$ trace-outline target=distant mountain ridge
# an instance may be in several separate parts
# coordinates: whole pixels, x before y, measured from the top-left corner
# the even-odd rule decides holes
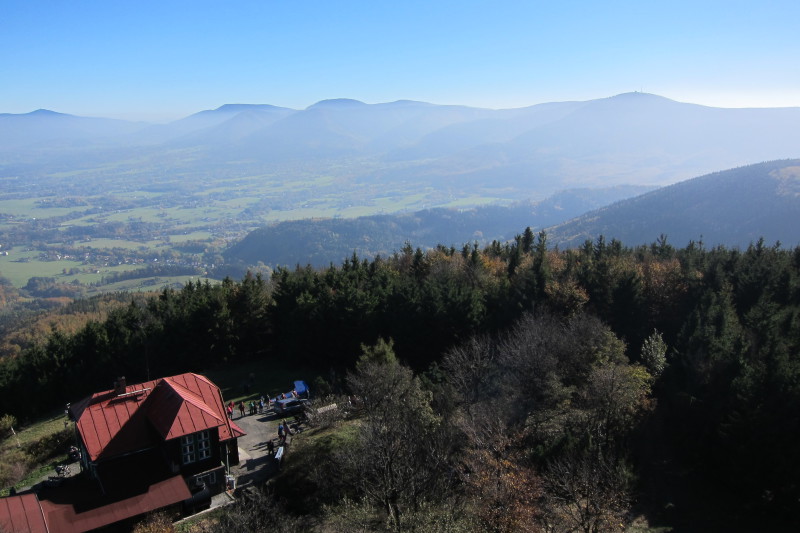
[[[522,181],[527,189],[537,189],[540,199],[559,190],[582,186],[601,187],[617,184],[665,184],[723,168],[789,157],[800,157],[795,125],[800,122],[800,108],[746,109],[723,109],[684,103],[645,93],[629,93],[585,102],[552,102],[523,108],[496,110],[402,100],[374,105],[346,98],[323,100],[300,111],[266,104],[226,104],[167,124],[157,125],[49,114],[0,115],[0,150],[40,147],[48,142],[130,146],[145,145],[157,150],[192,148],[214,164],[233,160],[282,165],[368,157],[370,164],[354,167],[354,173],[367,173],[384,181],[413,178],[485,184],[488,188],[518,187]]]
[[[768,244],[779,242],[790,247],[800,245],[800,158],[762,163],[714,173],[678,183],[589,212],[577,218],[547,229],[550,242],[564,246],[576,246],[588,239],[593,240],[602,235],[607,239],[615,238],[628,245],[653,243],[662,233],[676,246],[684,246],[691,241],[703,241],[708,247],[720,244],[744,248],[763,237]]]
[[[611,187],[619,185],[661,186],[718,170],[765,161],[800,157],[797,126],[800,122],[800,108],[723,109],[678,102],[647,93],[628,93],[596,100],[546,103],[522,108],[499,110],[402,100],[373,104],[345,98],[324,100],[300,110],[264,104],[230,103],[170,123],[157,125],[38,112],[21,115],[0,114],[0,174],[30,178],[49,172],[75,172],[76,166],[112,177],[135,160],[137,172],[182,186],[203,182],[213,191],[221,188],[212,184],[221,177],[269,182],[272,190],[291,189],[296,180],[327,182],[334,195],[351,197],[370,210],[379,203],[395,211],[457,205],[505,204],[527,199],[540,201],[562,190]],[[264,205],[285,212],[316,202],[317,190],[300,196],[285,191],[264,199]],[[353,202],[337,201],[343,212]],[[405,201],[419,192],[417,203]]]
[[[71,147],[81,147],[97,145],[104,146],[119,142],[118,140],[145,128],[147,124],[114,119],[76,116],[45,109],[40,109],[24,114],[0,113],[0,152],[26,148],[30,149],[46,148],[55,145]]]

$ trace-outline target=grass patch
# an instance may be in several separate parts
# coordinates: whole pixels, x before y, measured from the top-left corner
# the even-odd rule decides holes
[[[66,418],[63,412],[54,413],[25,427],[15,428],[17,435],[10,435],[0,443],[0,484],[3,488],[0,492],[0,496],[7,496],[11,486],[19,489],[33,485],[48,475],[52,475],[55,465],[66,461],[67,447],[74,442],[74,429],[71,424],[65,425]]]
[[[319,450],[330,449],[346,449],[354,443],[361,423],[359,419],[345,421],[338,425],[331,427],[319,429],[312,429],[296,435],[293,443],[298,442],[305,446]]]
[[[4,277],[8,278],[15,287],[20,288],[25,286],[31,277],[55,277],[61,274],[65,268],[81,267],[81,263],[77,261],[40,261],[36,259],[40,252],[36,251],[17,251],[16,248],[10,251],[9,256],[0,256],[0,272]],[[27,261],[19,261],[19,259],[27,259]]]
[[[215,527],[219,525],[221,517],[228,511],[227,507],[219,507],[200,514],[191,516],[181,520],[173,525],[174,529],[176,533],[194,533],[198,531],[204,532],[209,531],[213,531]]]
[[[26,426],[16,427],[17,439],[10,435],[0,443],[0,451],[10,447],[16,447],[18,441],[21,446],[28,445],[35,441],[58,432],[64,429],[64,422],[66,418],[62,410],[59,412],[54,412],[47,416],[33,423]]]
[[[111,222],[128,222],[140,220],[144,222],[160,222],[168,211],[167,209],[139,207],[135,209],[123,210],[106,216],[106,221]]]
[[[145,278],[140,278],[125,280],[110,284],[90,288],[86,291],[87,296],[91,296],[113,292],[144,292],[159,291],[165,287],[182,287],[189,282],[204,281],[208,280],[212,284],[219,283],[221,280],[194,275],[183,275],[181,276],[164,276]]]
[[[39,198],[33,198],[5,200],[0,200],[0,212],[3,213],[12,215],[16,217],[29,218],[36,212],[36,203]]]
[[[441,207],[450,208],[459,208],[463,207],[467,208],[485,205],[497,205],[503,200],[499,198],[472,196],[473,197],[461,198],[442,205]]]
[[[76,280],[85,285],[101,281],[104,276],[112,272],[123,272],[135,270],[142,267],[140,265],[124,264],[100,268],[84,265],[77,267],[87,271],[81,273],[64,275],[59,273],[57,281],[64,283],[68,283]]]
[[[89,241],[83,241],[79,243],[76,243],[76,247],[97,250],[102,250],[116,248],[134,250],[147,246],[143,242],[120,239],[101,238],[97,238]]]
[[[278,476],[271,481],[276,492],[286,499],[289,509],[298,513],[316,513],[326,504],[333,504],[345,496],[355,497],[343,476],[341,454],[350,453],[357,438],[360,425],[360,420],[347,420],[328,428],[307,430],[293,437],[289,454]]]
[[[207,231],[195,231],[182,234],[173,234],[169,235],[169,239],[171,243],[181,243],[189,241],[206,241],[212,239],[212,234]]]

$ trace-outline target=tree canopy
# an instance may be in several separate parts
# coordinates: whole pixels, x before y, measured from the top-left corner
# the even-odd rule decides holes
[[[134,298],[75,331],[54,331],[0,362],[0,412],[23,419],[110,386],[114,376],[125,375],[132,381],[238,362],[261,360],[288,361],[318,369],[320,375],[363,375],[383,369],[374,379],[393,379],[406,399],[415,402],[415,419],[396,421],[438,434],[437,421],[446,408],[471,453],[459,453],[462,473],[474,469],[473,481],[487,474],[475,465],[481,463],[502,472],[508,459],[529,477],[504,486],[473,485],[489,501],[511,492],[523,500],[548,493],[541,508],[557,512],[574,528],[610,523],[633,504],[632,494],[674,504],[661,518],[718,527],[724,515],[728,524],[797,524],[800,465],[800,355],[800,250],[757,242],[745,249],[705,248],[700,242],[676,249],[663,237],[651,245],[632,248],[601,238],[570,250],[549,249],[546,235],[527,232],[510,242],[416,250],[410,244],[391,256],[366,261],[354,255],[336,267],[279,269],[270,280],[250,275],[238,282],[228,279],[219,284],[190,283],[180,290],[166,289],[153,298]],[[398,517],[413,498],[398,494],[380,503]],[[566,480],[601,471],[596,487],[579,491]],[[574,514],[571,507],[599,496],[608,504],[592,513]],[[421,372],[439,372],[440,390],[417,381]],[[360,388],[357,378],[331,384],[331,388]],[[363,440],[389,436],[364,434]]]

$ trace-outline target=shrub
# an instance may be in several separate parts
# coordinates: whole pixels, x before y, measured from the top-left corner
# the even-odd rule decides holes
[[[17,448],[10,448],[3,455],[3,459],[0,463],[0,487],[9,487],[14,485],[26,477],[33,463],[32,457],[24,450]]]
[[[167,513],[159,512],[150,515],[134,527],[132,533],[174,533],[175,531],[172,518]]]
[[[4,414],[0,419],[0,439],[5,438],[10,434],[13,427],[17,424],[17,420],[14,416],[9,414]]]

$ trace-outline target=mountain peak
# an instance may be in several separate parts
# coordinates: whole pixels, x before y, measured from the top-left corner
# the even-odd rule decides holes
[[[348,108],[366,106],[367,104],[358,100],[343,98],[338,98],[336,99],[328,99],[320,101],[308,107],[307,109],[318,108]]]
[[[665,97],[655,94],[638,91],[621,93],[611,97],[607,100],[626,101],[673,101]]]
[[[51,110],[45,109],[38,109],[26,114],[32,116],[67,116],[66,114],[57,112]]]

